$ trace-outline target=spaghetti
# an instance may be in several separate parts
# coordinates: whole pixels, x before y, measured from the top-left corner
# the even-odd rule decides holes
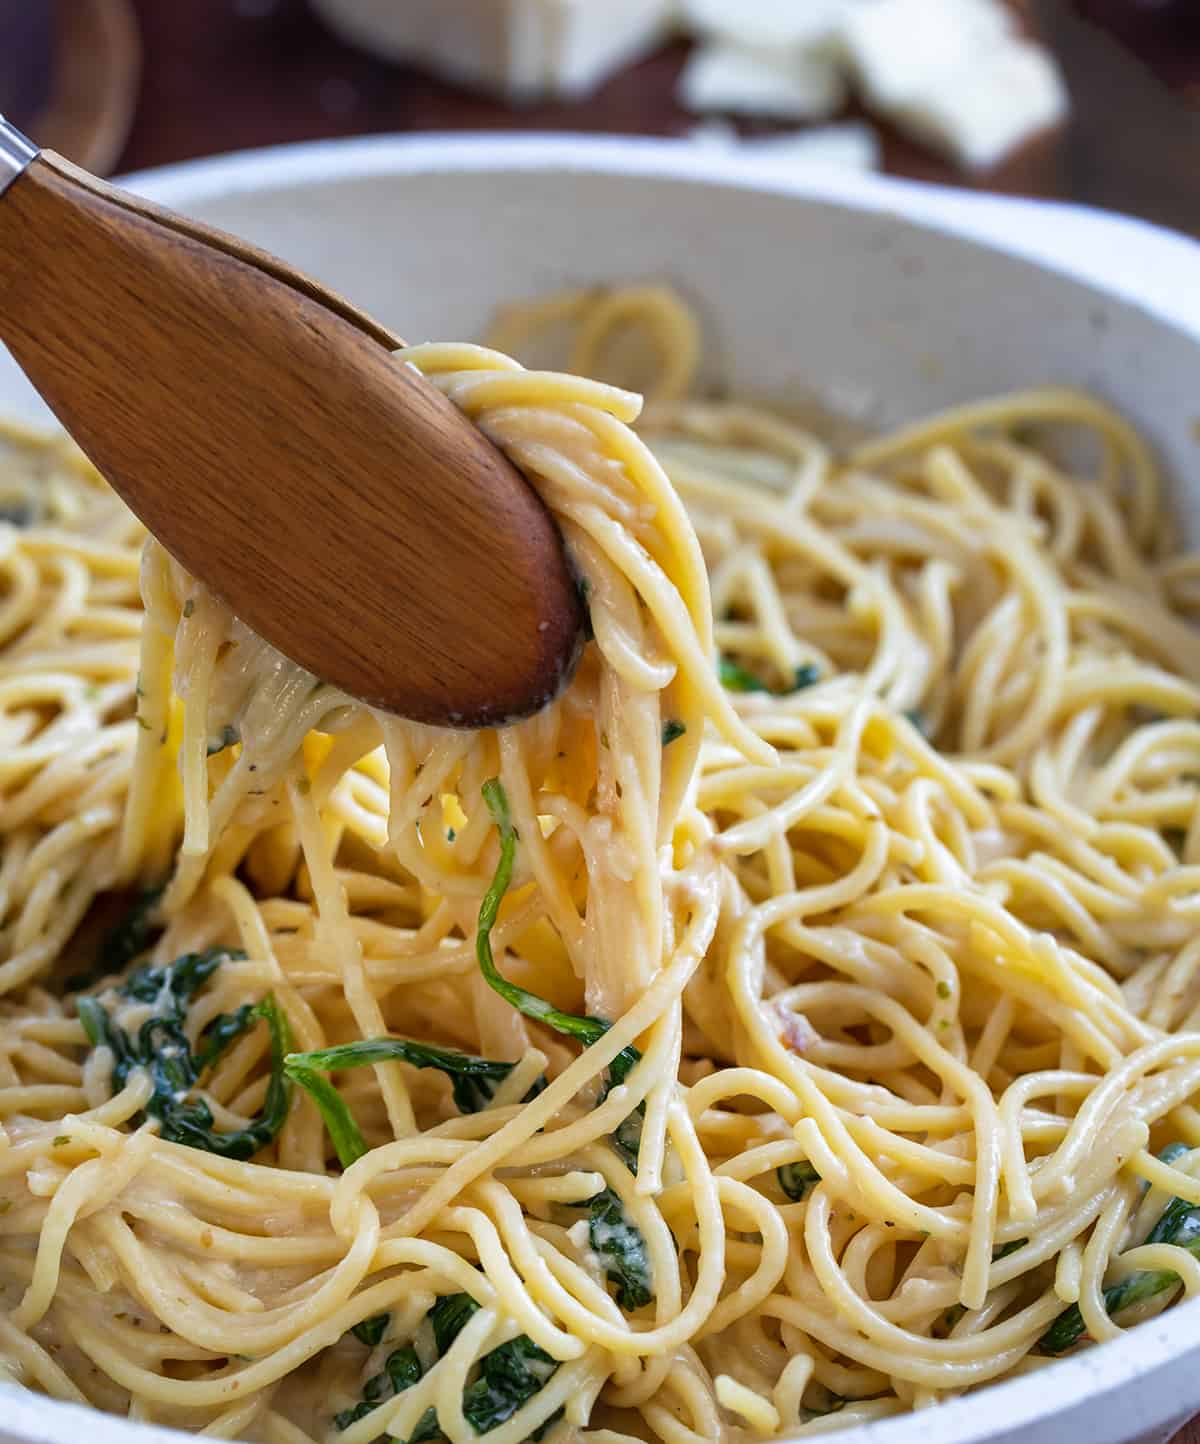
[[[1200,563],[1167,548],[1152,457],[1118,415],[1076,392],[1043,390],[963,408],[839,453],[780,411],[686,399],[700,343],[694,320],[670,292],[649,288],[563,296],[501,316],[505,348],[530,352],[565,341],[570,371],[634,377],[651,404],[611,383],[521,366],[496,349],[439,343],[403,352],[528,474],[556,516],[585,583],[594,639],[564,696],[538,716],[504,731],[449,732],[373,714],[276,655],[161,551],[67,442],[13,434],[0,464],[0,1126],[0,1364],[7,1379],[134,1418],[272,1444],[664,1440],[740,1440],[876,1419],[1049,1363],[1200,1290],[1200,938]],[[117,894],[133,906],[97,940]]]

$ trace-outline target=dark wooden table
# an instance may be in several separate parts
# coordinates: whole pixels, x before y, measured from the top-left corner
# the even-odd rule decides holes
[[[366,133],[416,131],[547,130],[672,136],[682,134],[699,119],[674,103],[674,87],[688,47],[682,42],[671,44],[610,80],[598,93],[581,103],[554,102],[514,108],[438,81],[411,69],[384,64],[333,39],[301,0],[136,0],[145,46],[144,78],[135,128],[119,167],[125,170],[251,146]],[[977,180],[959,177],[935,157],[891,133],[885,139],[888,169],[923,179],[950,180],[1023,194],[1054,195],[1060,191],[1054,142],[1037,142],[994,174]]]
[[[118,168],[127,170],[253,146],[366,133],[424,130],[571,130],[588,133],[682,134],[696,119],[677,107],[672,91],[687,48],[678,42],[623,72],[585,102],[540,104],[515,110],[406,69],[383,64],[332,39],[301,0],[135,0],[145,47],[144,73],[134,129]],[[1039,139],[990,174],[967,177],[892,132],[884,132],[885,167],[896,174],[1014,194],[1066,197],[1101,203],[1200,234],[1200,82],[1200,0],[1011,0],[1031,30],[1054,42],[1071,78],[1075,119],[1065,133]]]
[[[614,78],[583,104],[552,103],[514,110],[405,69],[382,64],[333,40],[314,19],[302,0],[136,0],[146,59],[134,129],[118,169],[129,170],[247,147],[367,133],[426,130],[569,130],[591,133],[682,134],[694,121],[672,99],[686,47],[677,42]],[[1071,199],[1103,204],[1200,234],[1200,0],[1045,0],[1013,0],[1031,29],[1053,44],[1070,76],[1074,120],[1064,132],[1038,140],[991,174],[967,178],[892,133],[884,134],[886,167],[895,174],[1014,194]],[[1200,1427],[1194,1424],[1177,1437],[1176,1444],[1200,1444]]]

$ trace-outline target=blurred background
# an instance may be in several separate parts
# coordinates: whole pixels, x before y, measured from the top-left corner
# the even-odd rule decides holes
[[[547,130],[677,136],[686,144],[730,151],[779,167],[864,167],[967,187],[1101,204],[1200,235],[1200,0],[0,0],[0,109],[39,141],[104,174],[249,147],[363,133],[432,130]]]

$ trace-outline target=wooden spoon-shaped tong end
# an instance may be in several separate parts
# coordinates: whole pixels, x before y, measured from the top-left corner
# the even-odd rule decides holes
[[[556,525],[530,486],[492,444],[434,387],[388,352],[397,339],[343,301],[269,256],[114,190],[44,152],[13,181],[0,199],[0,334],[48,404],[102,473],[174,557],[227,602],[238,616],[292,660],[372,706],[434,724],[480,727],[527,715],[555,696],[570,674],[580,646],[583,604]]]

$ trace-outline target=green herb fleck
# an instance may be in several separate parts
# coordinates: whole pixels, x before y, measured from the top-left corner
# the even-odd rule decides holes
[[[771,690],[763,680],[722,654],[718,662],[718,672],[721,683],[727,690],[742,693],[767,693]]]
[[[284,1062],[288,1071],[315,1071],[324,1073],[400,1060],[416,1068],[438,1070],[450,1079],[455,1103],[462,1114],[479,1112],[490,1104],[497,1090],[512,1071],[514,1064],[486,1059],[452,1048],[393,1037],[382,1037],[305,1053],[291,1054]],[[544,1075],[535,1081],[523,1101],[529,1101],[546,1087]]]
[[[476,1433],[484,1435],[507,1421],[546,1384],[558,1368],[558,1362],[530,1340],[522,1334],[490,1351],[480,1359],[477,1378],[463,1390],[462,1411]],[[431,1325],[439,1358],[443,1358],[479,1306],[470,1295],[462,1293],[440,1297],[427,1316]],[[431,1408],[423,1414],[408,1444],[420,1444],[441,1437],[436,1412]],[[549,1428],[556,1414],[530,1437],[538,1440]],[[364,1388],[364,1401],[369,1408],[377,1405],[367,1400]],[[356,1417],[367,1411],[360,1405]]]
[[[609,1137],[610,1144],[631,1173],[637,1174],[644,1114],[644,1103],[640,1105],[626,1117]],[[610,1088],[606,1087],[603,1093],[605,1097]]]
[[[427,1441],[440,1440],[444,1438],[440,1430],[436,1412],[431,1406],[422,1414],[413,1433],[406,1444],[427,1444]],[[395,1444],[403,1444],[403,1441],[395,1441]]]
[[[58,1148],[70,1144],[71,1140],[71,1135],[61,1134],[55,1136],[52,1141],[52,1146]]]
[[[727,690],[742,693],[766,693],[778,696],[788,695],[815,685],[820,679],[820,669],[813,663],[806,663],[794,669],[791,684],[779,689],[773,688],[753,672],[739,665],[727,656],[723,655],[718,659],[718,673],[721,683]]]
[[[776,1171],[777,1180],[782,1190],[788,1198],[794,1201],[802,1201],[821,1179],[821,1175],[808,1160],[802,1160],[780,1166]]]
[[[850,1400],[825,1388],[823,1402],[816,1405],[805,1405],[805,1412],[808,1419],[828,1416],[841,1411]]]
[[[390,1314],[385,1312],[365,1319],[353,1327],[351,1331],[357,1339],[372,1349],[381,1342],[390,1322]]]
[[[490,940],[503,898],[511,882],[515,856],[516,836],[506,795],[498,778],[483,784],[482,795],[500,834],[500,856],[494,876],[481,904],[476,937],[476,957],[484,978],[496,992],[525,1015],[542,1022],[556,1031],[577,1038],[588,1046],[598,1041],[612,1026],[605,1020],[566,1014],[542,999],[504,978],[496,966]],[[626,1059],[621,1077],[639,1060],[635,1049],[625,1049],[611,1065],[616,1068],[620,1059]]]
[[[345,1429],[381,1405],[418,1382],[422,1376],[420,1361],[411,1345],[405,1345],[389,1354],[382,1371],[366,1380],[362,1390],[362,1400],[356,1405],[337,1414],[334,1419],[334,1427],[340,1431]]]
[[[504,978],[496,966],[490,940],[503,898],[510,884],[514,865],[517,835],[513,825],[507,797],[499,779],[493,778],[483,784],[482,795],[500,834],[500,856],[492,882],[481,903],[476,934],[476,957],[484,978],[495,991],[519,1011],[563,1034],[577,1038],[587,1047],[597,1042],[612,1026],[607,1020],[564,1013],[543,999]],[[608,1066],[606,1084],[601,1102],[612,1088],[623,1083],[642,1055],[635,1047],[629,1045],[622,1049]],[[640,1122],[636,1125],[623,1126],[613,1138],[614,1146],[632,1171],[636,1164],[636,1152],[630,1157],[633,1127],[640,1130]]]
[[[204,952],[186,954],[164,967],[146,965],[137,969],[117,991],[119,996],[151,1004],[154,1010],[132,1037],[116,1021],[100,997],[89,995],[78,998],[78,1016],[93,1046],[108,1046],[113,1056],[112,1084],[114,1093],[124,1087],[134,1069],[146,1069],[154,1086],[144,1112],[159,1121],[161,1136],[168,1141],[238,1160],[248,1160],[277,1136],[286,1119],[290,1103],[290,1084],[283,1071],[283,1059],[290,1043],[287,1023],[270,994],[259,1003],[216,1017],[200,1037],[195,1054],[184,1027],[190,1001],[225,961],[245,957],[242,952],[212,947]],[[260,1020],[266,1023],[270,1037],[271,1072],[262,1112],[245,1128],[224,1133],[214,1131],[212,1112],[203,1099],[188,1100],[203,1073],[238,1036]]]
[[[992,1262],[997,1262],[1011,1255],[1027,1245],[1029,1238],[1018,1238],[995,1248],[992,1255]]]
[[[664,723],[662,729],[662,746],[666,747],[685,734],[687,729],[685,724],[672,718]]]
[[[1200,1207],[1175,1196],[1168,1203],[1145,1239],[1145,1244],[1168,1243],[1184,1248],[1195,1257],[1200,1258]],[[1179,1284],[1178,1274],[1168,1270],[1142,1270],[1132,1274],[1104,1290],[1104,1300],[1107,1313],[1112,1316]],[[1038,1341],[1038,1347],[1043,1354],[1058,1355],[1073,1347],[1085,1335],[1086,1327],[1079,1306],[1075,1303],[1059,1314]],[[1168,1164],[1188,1150],[1183,1144],[1172,1144],[1158,1156]]]
[[[345,1101],[325,1076],[294,1061],[299,1055],[290,1055],[284,1065],[286,1076],[307,1092],[320,1113],[342,1167],[347,1168],[368,1152],[366,1142]]]
[[[230,724],[226,724],[215,738],[209,738],[207,745],[207,756],[216,755],[239,742],[240,735],[236,727]]]
[[[549,1381],[558,1368],[558,1362],[523,1334],[482,1356],[479,1377],[464,1390],[462,1404],[464,1415],[477,1434],[485,1434],[506,1422]]]
[[[946,980],[938,980],[936,987],[937,996],[942,999],[948,999],[952,993],[951,985]]]
[[[440,1296],[427,1316],[432,1325],[439,1357],[444,1356],[479,1306],[472,1296],[466,1293]]]
[[[195,604],[194,599],[188,598],[185,602],[182,609],[182,614],[184,618],[189,618],[193,615],[195,608]]]
[[[592,1250],[604,1262],[607,1280],[616,1285],[616,1301],[623,1310],[632,1311],[649,1303],[653,1299],[652,1279],[648,1252],[642,1232],[628,1216],[620,1197],[612,1190],[607,1188],[588,1201],[589,1217],[589,1240]]]

